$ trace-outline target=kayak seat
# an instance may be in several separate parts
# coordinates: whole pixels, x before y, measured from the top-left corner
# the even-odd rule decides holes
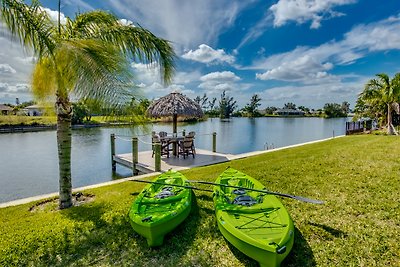
[[[238,205],[245,206],[249,207],[254,205],[258,203],[255,199],[250,196],[246,195],[240,195],[236,197],[235,198],[232,203],[233,204]]]
[[[161,198],[149,198],[147,197],[142,199],[140,203],[143,204],[162,204],[174,202],[180,201],[182,198],[183,197],[179,195],[175,195],[177,196],[168,197],[160,199]]]

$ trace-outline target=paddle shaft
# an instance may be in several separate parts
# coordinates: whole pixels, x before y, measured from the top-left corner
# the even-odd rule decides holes
[[[264,193],[274,195],[291,198],[294,199],[305,202],[316,204],[324,204],[324,202],[323,201],[311,199],[299,196],[295,196],[293,195],[265,190],[256,189],[244,187],[223,184],[210,182],[204,181],[200,181],[188,180],[188,182],[193,183],[197,183],[204,184],[221,186],[234,188],[239,189]]]
[[[158,182],[142,180],[136,179],[138,180],[131,180],[129,181],[135,182],[139,182],[153,184],[163,185],[170,186],[180,187],[183,188],[197,190],[210,192],[214,192],[213,190],[197,188],[197,187],[181,185],[174,184],[170,184]]]

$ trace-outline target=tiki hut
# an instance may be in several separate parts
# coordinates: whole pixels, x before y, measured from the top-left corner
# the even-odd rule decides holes
[[[147,116],[158,118],[165,117],[173,117],[173,133],[176,134],[177,132],[177,120],[178,116],[181,117],[199,118],[204,115],[202,110],[200,106],[196,102],[180,93],[176,92],[173,92],[157,100],[153,101],[147,110]]]

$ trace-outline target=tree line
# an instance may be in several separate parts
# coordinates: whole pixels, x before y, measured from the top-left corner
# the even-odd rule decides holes
[[[391,78],[385,73],[376,74],[376,78],[369,80],[366,84],[363,91],[359,95],[355,107],[355,118],[357,119],[368,118],[376,120],[381,126],[386,125],[388,135],[394,134],[394,125],[400,125],[400,116],[399,118],[400,110],[400,73],[395,74],[393,78]]]
[[[298,106],[291,102],[287,103],[281,108],[270,106],[264,109],[260,109],[262,98],[257,94],[253,94],[248,102],[244,107],[240,108],[238,107],[237,102],[233,97],[227,95],[226,91],[223,91],[218,102],[216,97],[209,99],[205,93],[201,96],[197,96],[194,100],[203,110],[205,114],[211,117],[229,118],[230,117],[259,117],[263,116],[276,115],[278,110],[286,110],[301,111],[304,116],[317,116],[330,118],[339,117],[346,117],[350,112],[350,105],[346,100],[340,104],[336,103],[326,103],[322,109],[315,110],[304,106]]]

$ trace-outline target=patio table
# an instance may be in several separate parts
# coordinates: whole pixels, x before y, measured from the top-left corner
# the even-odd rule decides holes
[[[164,141],[172,144],[173,151],[173,155],[176,156],[178,155],[178,145],[179,141],[183,140],[184,138],[184,136],[168,136],[160,138],[161,141]]]

